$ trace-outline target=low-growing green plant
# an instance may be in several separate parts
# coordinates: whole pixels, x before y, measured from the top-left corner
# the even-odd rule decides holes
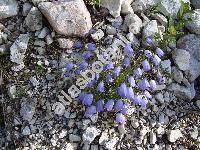
[[[193,12],[193,11],[190,6],[190,3],[186,2],[184,2],[181,0],[181,6],[178,12],[177,17],[178,18],[174,18],[171,16],[168,17],[168,23],[167,28],[165,33],[163,33],[163,35],[162,39],[158,33],[155,37],[155,39],[159,44],[161,48],[166,47],[168,45],[176,45],[176,41],[183,35],[184,35],[184,28],[187,22],[192,20],[189,18],[186,19],[185,17],[186,13],[189,17]],[[158,12],[157,9],[157,7],[156,7],[152,9],[152,12]]]

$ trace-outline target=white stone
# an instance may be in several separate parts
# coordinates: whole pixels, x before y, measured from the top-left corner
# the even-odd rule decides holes
[[[161,61],[161,68],[165,70],[166,72],[167,70],[167,73],[171,74],[171,62],[168,58],[168,60]]]
[[[183,79],[183,73],[180,71],[182,70],[180,70],[176,67],[174,67],[176,66],[172,67],[172,76],[175,81],[179,83],[181,83]]]
[[[8,90],[8,93],[11,98],[15,98],[16,96],[16,85],[11,85]]]
[[[97,136],[100,134],[100,130],[93,126],[89,127],[88,127],[83,134],[83,138],[82,136],[83,142],[90,144],[91,142],[92,144],[92,142],[95,138]]]
[[[99,139],[99,143],[100,145],[104,145],[105,143],[109,138],[109,137],[108,133],[104,131],[104,133],[103,131]]]
[[[155,134],[152,130],[150,133],[150,144],[155,144],[157,140],[156,136],[156,132]]]
[[[125,0],[122,2],[121,9],[121,13],[127,15],[125,14],[134,13],[133,8],[132,9],[131,2],[134,0]]]
[[[161,14],[157,13],[153,14],[153,16],[157,21],[158,19],[158,22],[165,26],[167,25],[168,21],[166,17]]]
[[[26,135],[30,135],[31,133],[30,129],[27,125],[22,131],[22,134],[26,136]]]
[[[197,100],[195,103],[198,108],[200,109],[200,100]]]
[[[192,5],[197,9],[200,9],[200,1],[198,0],[191,0]]]
[[[143,32],[143,38],[149,37],[150,36],[154,37],[156,33],[157,35],[158,31],[158,27],[157,22],[156,20],[150,20],[152,21],[148,22],[146,26],[144,27]]]
[[[126,134],[127,131],[126,130],[124,124],[119,124],[118,127],[119,133],[122,135]]]
[[[32,5],[29,3],[25,3],[23,4],[23,8],[22,12],[23,16],[27,16],[29,12],[31,9]]]
[[[70,49],[73,47],[74,42],[72,40],[64,38],[58,38],[57,40],[59,44],[60,49],[61,48],[65,48]]]
[[[19,64],[19,65],[23,63],[23,58],[24,60],[26,50],[28,46],[29,36],[29,34],[20,34],[20,35],[10,48],[11,55],[10,56],[10,60],[15,63]]]
[[[155,97],[162,105],[164,102],[163,94],[161,93],[157,93],[155,96]]]
[[[64,129],[60,132],[59,137],[59,138],[63,138],[68,135],[66,134],[68,133],[67,130]]]
[[[44,38],[49,34],[50,30],[46,27],[44,27],[40,32],[38,36],[38,38],[43,39]]]
[[[158,6],[158,10],[164,14],[166,16],[171,16],[175,18],[176,18],[178,12],[181,6],[181,1],[177,0],[161,0],[161,2]],[[185,0],[183,1],[187,1],[189,0]]]
[[[190,54],[190,62],[188,70],[185,71],[186,76],[188,80],[192,83],[200,74],[200,53],[199,49],[200,45],[200,36],[198,35],[193,34],[189,34],[187,35],[186,35],[182,37],[178,40],[177,45],[178,48],[187,50]]]
[[[14,16],[18,14],[19,9],[18,4],[16,0],[0,0],[0,20],[6,18]]]
[[[171,142],[176,142],[179,138],[183,137],[183,136],[180,130],[178,129],[174,130],[170,130],[168,133],[168,140]]]
[[[119,17],[120,16],[121,8],[123,6],[121,6],[124,0],[114,0],[116,1],[110,0],[101,0],[100,3],[101,1],[101,6],[107,8],[108,9],[110,14],[114,17]]]
[[[39,11],[37,7],[32,7],[25,19],[25,26],[31,31],[36,31],[41,29],[42,27],[42,15],[40,11]]]
[[[188,69],[189,68],[190,58],[190,53],[188,51],[181,49],[177,49],[173,52],[172,56],[176,65],[180,68],[179,69],[184,71]]]
[[[126,16],[124,22],[125,29],[127,26],[129,30],[129,32],[130,32],[134,34],[136,34],[140,33],[142,25],[142,21],[136,14],[132,13],[127,15]]]
[[[92,27],[92,24],[90,15],[85,5],[83,0],[77,0],[75,1],[67,1],[56,4],[52,2],[40,2],[38,6],[41,11],[47,19],[56,32],[63,35],[70,36],[81,36],[81,37],[86,35]]]
[[[194,126],[192,130],[191,132],[190,130],[190,135],[195,141],[197,139],[198,135],[198,127]]]
[[[97,41],[101,40],[104,36],[104,32],[100,29],[98,29],[95,33],[91,34],[91,36],[93,39],[93,40],[97,42]]]
[[[105,142],[105,147],[109,150],[115,150],[115,146],[117,143],[119,139],[118,137],[114,137]]]
[[[198,9],[194,10],[194,13],[190,14],[192,13],[187,14],[184,16],[186,20],[188,19],[188,22],[187,20],[186,23],[186,28],[191,32],[195,34],[200,34],[200,9]]]
[[[22,103],[21,109],[20,110],[20,114],[23,118],[24,120],[31,121],[32,118],[35,112],[35,106],[34,108],[33,104],[27,103]]]
[[[194,98],[195,96],[195,92],[196,94],[194,87],[194,83],[193,83],[188,87],[182,86],[178,84],[172,83],[168,88],[168,90],[173,91],[177,98],[179,98],[185,100],[190,100]]]
[[[81,137],[77,135],[71,134],[70,133],[69,138],[70,142],[77,142],[81,141]]]

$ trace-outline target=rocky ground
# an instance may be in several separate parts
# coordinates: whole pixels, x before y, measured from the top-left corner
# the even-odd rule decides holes
[[[161,67],[167,70],[167,82],[158,86],[152,100],[146,109],[142,109],[136,105],[132,107],[125,125],[119,125],[113,122],[113,114],[105,112],[94,116],[90,119],[84,118],[84,112],[85,108],[76,101],[66,101],[64,110],[61,114],[56,114],[53,108],[62,90],[68,89],[70,85],[75,81],[71,78],[67,78],[63,77],[63,69],[69,61],[80,62],[81,58],[85,51],[85,43],[92,42],[96,44],[98,48],[109,48],[113,50],[118,49],[128,43],[141,48],[145,47],[144,39],[150,36],[163,35],[168,30],[169,16],[176,20],[182,3],[178,0],[101,0],[100,7],[91,5],[88,1],[75,0],[0,0],[0,84],[1,88],[0,119],[0,145],[1,149],[41,149],[98,150],[108,149],[141,150],[145,149],[152,150],[188,149],[193,150],[200,149],[200,76],[200,0],[183,0],[188,2],[193,12],[191,16],[191,21],[186,23],[183,29],[183,34],[173,43],[169,44],[164,48],[166,55],[164,59],[161,63]],[[79,42],[81,42],[82,49],[79,48]]]

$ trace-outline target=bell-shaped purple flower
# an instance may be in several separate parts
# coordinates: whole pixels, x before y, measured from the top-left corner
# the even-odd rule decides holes
[[[82,47],[82,43],[80,41],[76,41],[73,45],[74,48],[76,49],[80,49]]]
[[[126,124],[126,120],[125,116],[121,113],[117,113],[116,116],[116,122],[120,124]]]
[[[141,69],[140,68],[136,68],[133,72],[134,75],[138,78],[140,78],[141,77],[143,73]]]
[[[87,93],[83,92],[81,92],[78,97],[78,99],[81,103],[83,101],[85,96]]]
[[[95,51],[96,49],[96,47],[94,43],[89,43],[86,45],[86,49],[90,51]]]
[[[113,81],[113,79],[111,75],[109,73],[106,77],[106,82],[108,83],[112,83]]]
[[[73,63],[68,63],[65,67],[66,72],[67,71],[70,71],[73,67],[74,66]]]
[[[149,88],[150,86],[150,85],[147,79],[145,78],[141,80],[139,84],[139,88],[144,91],[145,90]]]
[[[64,74],[64,76],[65,78],[70,77],[70,73],[66,71]]]
[[[82,102],[84,105],[89,106],[92,104],[93,100],[93,94],[85,94]]]
[[[135,87],[136,83],[135,82],[135,78],[134,80],[133,76],[129,76],[128,79],[128,83],[133,87]]]
[[[161,60],[157,55],[154,55],[153,59],[152,60],[155,66],[158,66],[160,64]]]
[[[146,60],[145,59],[142,63],[143,69],[145,71],[149,71],[151,68],[149,62]]]
[[[131,65],[130,59],[127,57],[126,56],[123,62],[123,66],[128,67]]]
[[[97,88],[98,91],[102,93],[103,91],[104,93],[104,84],[102,80],[98,85]]]
[[[102,100],[98,100],[96,104],[97,113],[98,112],[103,112],[104,110],[103,105],[104,107],[104,100],[100,99]]]
[[[146,106],[148,102],[148,100],[144,98],[142,98],[139,104],[139,106],[140,104],[142,108],[146,108]]]
[[[125,115],[128,114],[128,111],[130,107],[130,104],[126,103],[123,105],[122,111],[121,109],[121,113]]]
[[[153,41],[151,37],[147,37],[146,39],[146,43],[150,45],[153,44]]]
[[[107,111],[111,111],[113,108],[114,104],[114,100],[112,98],[111,100],[107,100],[109,101],[104,105],[106,106],[104,106]]]
[[[90,80],[92,81],[88,82],[87,87],[89,88],[93,87],[96,81],[94,80]]]
[[[88,67],[88,63],[84,61],[78,65],[79,70],[84,70]]]
[[[75,72],[76,75],[80,75],[81,71],[80,69],[76,69]]]
[[[156,48],[156,52],[157,54],[160,58],[164,56],[164,54],[163,50],[159,49],[161,48]]]
[[[97,73],[96,72],[95,77],[96,82],[98,80],[100,76],[99,77],[99,73]]]
[[[127,93],[127,87],[125,83],[123,83],[119,86],[121,87],[118,87],[117,92],[120,97],[126,97]]]
[[[121,67],[119,66],[117,67],[116,67],[113,71],[114,76],[118,77],[119,76],[121,71]]]
[[[87,51],[88,52],[84,52],[82,55],[82,57],[84,60],[88,60],[92,55],[92,53]]]
[[[150,88],[153,90],[155,90],[157,86],[156,81],[154,80],[150,80],[149,85],[150,83]]]
[[[144,53],[145,56],[150,59],[151,57],[152,59],[152,55],[153,56],[151,51],[147,50],[145,50]]]
[[[124,48],[124,52],[126,56],[130,57],[133,56],[134,51],[133,50],[130,44],[126,44]]]
[[[152,95],[146,90],[145,89],[144,94],[146,97],[146,98],[151,99],[152,97]]]
[[[126,98],[130,100],[133,100],[134,98],[134,93],[132,87],[127,87],[127,94]]]
[[[104,72],[105,71],[110,70],[110,69],[114,69],[114,66],[112,62],[111,62],[107,64],[103,67]]]
[[[123,103],[121,99],[119,99],[116,103],[114,107],[115,111],[120,111],[123,107]]]
[[[140,104],[142,99],[142,95],[137,94],[136,96],[135,94],[134,101],[133,102],[137,104]]]
[[[93,106],[91,106],[87,108],[86,109],[84,116],[87,118],[91,118],[96,112],[96,107],[92,105]]]

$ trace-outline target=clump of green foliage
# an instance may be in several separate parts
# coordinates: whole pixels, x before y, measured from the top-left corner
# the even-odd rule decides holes
[[[190,6],[190,3],[186,2],[184,2],[181,0],[181,6],[178,12],[177,17],[176,19],[171,16],[168,17],[168,23],[167,28],[165,33],[163,33],[163,38],[160,37],[160,35],[156,35],[155,38],[159,43],[160,47],[166,47],[168,45],[176,45],[176,41],[182,36],[184,35],[184,28],[187,22],[192,20],[189,18],[186,19],[185,16],[186,14],[191,15],[192,15],[193,11]],[[152,11],[154,12],[158,12],[156,10],[156,7],[154,7]]]

